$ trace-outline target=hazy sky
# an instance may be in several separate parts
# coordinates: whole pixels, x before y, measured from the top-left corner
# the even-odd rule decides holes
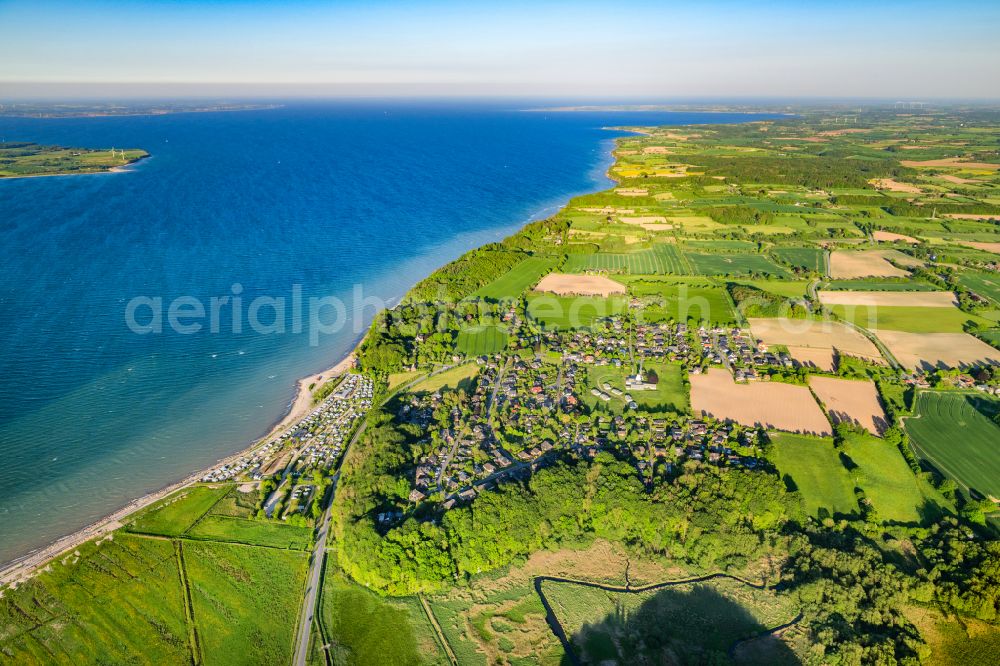
[[[61,92],[109,94],[130,90],[163,94],[334,94],[505,95],[596,98],[611,97],[647,98],[769,96],[842,96],[915,99],[941,97],[1000,98],[1000,2],[765,1],[751,2],[560,2],[480,1],[450,2],[242,0],[0,0],[0,97]]]

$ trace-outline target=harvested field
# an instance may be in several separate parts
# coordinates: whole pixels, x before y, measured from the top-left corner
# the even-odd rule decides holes
[[[880,363],[884,362],[875,345],[862,334],[842,323],[831,321],[805,320],[777,318],[750,318],[748,321],[753,335],[770,345],[793,345],[798,348],[808,348],[820,350],[835,350],[841,354],[859,357],[872,362]]]
[[[819,301],[825,305],[855,305],[864,306],[949,308],[956,307],[959,302],[953,292],[934,291],[820,291],[818,295]]]
[[[907,235],[883,231],[873,231],[873,239],[878,242],[895,242],[900,241],[912,244],[919,244],[920,240]]]
[[[648,190],[641,188],[615,188],[615,193],[621,196],[632,197],[642,197],[648,195]]]
[[[642,152],[645,154],[671,154],[672,151],[666,147],[662,146],[648,146],[643,148]]]
[[[748,426],[755,426],[802,433],[825,435],[832,434],[831,426],[806,387],[776,382],[766,382],[747,384],[737,384],[727,370],[711,367],[706,374],[691,375],[691,402],[693,411],[716,418],[730,420]]]
[[[666,223],[666,218],[661,216],[636,216],[632,217],[620,217],[619,221],[625,224],[634,225],[641,225],[657,223]]]
[[[604,207],[585,207],[579,208],[580,211],[605,215],[616,214],[620,214],[629,215],[635,213],[634,209],[617,208],[610,206]]]
[[[963,241],[959,244],[992,253],[1000,254],[1000,242],[987,242]]]
[[[981,181],[973,179],[964,178],[952,175],[940,175],[936,177],[954,184],[973,184],[981,182]]]
[[[830,254],[830,276],[835,279],[856,278],[873,276],[890,277],[902,277],[909,274],[905,271],[895,267],[886,260],[881,252],[875,251],[858,251],[836,250]]]
[[[927,369],[941,367],[954,368],[986,363],[1000,366],[1000,351],[966,333],[911,333],[899,331],[879,330],[877,336],[901,364],[909,368],[922,368]]]
[[[612,238],[623,241],[626,246],[643,242],[647,239],[644,235],[626,235],[614,234],[570,228],[567,233],[572,241],[593,241],[597,242]]]
[[[642,229],[649,231],[669,231],[675,229],[674,225],[666,223],[646,223],[640,225]]]
[[[954,158],[942,159],[921,161],[907,160],[899,162],[903,166],[917,168],[923,167],[927,168],[944,167],[983,170],[987,170],[1000,169],[1000,164],[985,163],[979,162],[964,162]]]
[[[790,356],[798,365],[809,368],[814,368],[825,371],[833,372],[836,366],[835,361],[835,351],[831,348],[815,348],[796,346],[790,346],[786,345]]]
[[[993,214],[968,214],[951,213],[947,214],[944,214],[943,217],[954,219],[979,221],[1000,219],[1000,214],[995,213]]]
[[[536,291],[549,292],[561,295],[608,296],[615,294],[624,294],[628,291],[625,286],[606,277],[594,275],[581,275],[550,273],[541,280],[536,287]]]
[[[923,192],[919,187],[905,183],[901,183],[892,179],[884,179],[876,179],[869,181],[876,189],[882,189],[894,192],[910,193],[917,194]]]
[[[889,425],[886,415],[880,404],[875,384],[868,380],[850,380],[831,377],[811,376],[809,380],[809,386],[824,406],[831,421],[835,424],[846,422],[859,425],[875,435],[880,435]]]

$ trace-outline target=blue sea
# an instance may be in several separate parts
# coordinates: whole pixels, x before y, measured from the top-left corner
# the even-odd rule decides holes
[[[607,187],[613,125],[747,121],[737,114],[653,113],[526,113],[510,104],[364,103],[291,103],[268,110],[127,117],[47,119],[0,118],[0,139],[89,147],[143,148],[152,156],[121,173],[0,181],[0,563],[19,557],[248,445],[287,412],[298,378],[332,365],[350,350],[375,308],[324,312],[347,323],[335,333],[310,336],[308,321],[301,332],[237,330],[229,308],[237,295],[245,305],[259,296],[290,300],[335,296],[353,304],[355,289],[390,305],[420,278],[472,247],[502,238],[526,222],[550,214],[573,195]],[[167,324],[167,307],[177,299],[206,304],[229,295],[217,332],[178,333]],[[127,325],[126,310],[135,297],[150,299],[135,311],[138,323],[152,324],[155,299],[162,299],[163,332],[137,333]],[[273,322],[275,307],[258,310],[258,320]]]

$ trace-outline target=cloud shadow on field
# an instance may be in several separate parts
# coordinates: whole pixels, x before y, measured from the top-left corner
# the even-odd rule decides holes
[[[685,664],[800,664],[800,660],[783,641],[769,633],[772,628],[764,626],[737,602],[721,594],[711,586],[699,584],[685,589],[661,589],[634,610],[626,610],[621,604],[598,622],[585,624],[569,638],[573,653],[564,655],[563,666],[578,664],[626,664],[630,665]]]

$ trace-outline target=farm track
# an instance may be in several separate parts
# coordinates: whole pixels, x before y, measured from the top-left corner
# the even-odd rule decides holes
[[[186,572],[186,564],[184,559],[182,542],[178,540],[172,540],[176,554],[179,576],[182,589],[185,618],[188,629],[192,661],[195,666],[204,662],[193,609],[193,602]]]
[[[635,594],[678,586],[723,579],[733,580],[757,590],[778,590],[778,586],[769,586],[764,583],[757,583],[725,573],[715,573],[696,577],[633,587],[626,576],[626,585],[622,586],[555,576],[536,576],[533,582],[535,590],[546,612],[546,621],[555,636],[560,640],[568,660],[574,666],[582,666],[581,662],[542,588],[543,583],[547,582],[572,584],[612,592]],[[736,641],[729,649],[730,657],[741,644],[777,633],[795,625],[803,619],[801,611],[795,618],[788,622],[766,630],[756,635]]]
[[[420,601],[423,609],[437,636],[439,642],[445,651],[452,666],[458,666],[458,661],[456,656],[428,602],[423,595],[417,595]]]
[[[882,355],[889,363],[893,369],[900,370],[904,368],[882,342],[872,333],[866,329],[855,324],[845,319],[837,318],[837,320],[847,326],[856,330],[867,338],[871,342],[872,342]]]

